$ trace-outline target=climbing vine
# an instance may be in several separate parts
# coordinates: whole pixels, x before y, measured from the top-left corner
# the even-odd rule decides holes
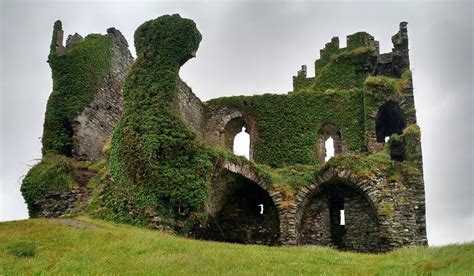
[[[149,225],[159,220],[161,225],[178,230],[188,228],[195,222],[196,214],[202,209],[207,198],[207,191],[212,165],[209,153],[203,144],[196,140],[196,134],[186,126],[179,116],[176,105],[178,75],[180,66],[190,58],[197,49],[202,37],[192,20],[184,19],[177,15],[166,15],[142,24],[135,33],[135,45],[138,57],[124,84],[124,112],[114,131],[112,139],[109,165],[112,182],[107,185],[102,195],[102,209],[97,215],[118,221],[141,225]]]
[[[61,21],[57,21],[54,26],[50,53],[48,57],[48,61],[52,70],[53,86],[53,90],[48,100],[43,128],[42,147],[43,154],[52,153],[70,156],[72,151],[73,144],[72,139],[72,122],[80,113],[93,99],[96,91],[98,91],[111,67],[111,63],[112,51],[111,53],[112,40],[109,36],[96,34],[89,35],[81,41],[73,43],[68,48],[58,52],[56,48],[56,43],[59,33],[63,31]]]

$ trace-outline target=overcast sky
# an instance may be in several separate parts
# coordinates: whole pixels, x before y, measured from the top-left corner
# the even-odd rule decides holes
[[[285,93],[292,89],[292,77],[302,64],[307,64],[310,75],[314,74],[313,62],[319,55],[319,50],[334,36],[340,36],[341,47],[345,46],[345,36],[358,31],[367,31],[380,41],[381,52],[391,52],[391,36],[397,32],[399,22],[407,20],[418,122],[421,127],[427,207],[427,229],[430,246],[474,240],[473,179],[473,39],[473,2],[435,1],[386,2],[376,1],[354,2],[282,1],[169,1],[118,1],[72,1],[68,4],[52,1],[1,1],[1,49],[0,54],[1,74],[0,220],[27,219],[26,207],[19,191],[21,178],[41,155],[40,139],[47,99],[52,89],[50,68],[46,63],[54,21],[61,18],[66,35],[77,32],[84,36],[90,33],[105,33],[106,29],[113,26],[121,31],[133,47],[133,32],[144,21],[166,14],[178,13],[195,21],[203,37],[197,57],[186,63],[181,70],[181,76],[201,99],[240,94]]]

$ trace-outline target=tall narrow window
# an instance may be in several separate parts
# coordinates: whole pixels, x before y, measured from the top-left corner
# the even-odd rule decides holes
[[[325,142],[325,146],[326,152],[325,161],[327,161],[332,157],[334,156],[334,151],[335,153],[334,146],[334,141],[332,137],[329,137]]]
[[[234,154],[246,157],[248,159],[249,159],[250,153],[250,135],[246,132],[246,128],[242,126],[241,132],[236,135],[234,139],[233,148],[233,150]]]
[[[345,225],[345,216],[344,209],[340,210],[340,225]]]

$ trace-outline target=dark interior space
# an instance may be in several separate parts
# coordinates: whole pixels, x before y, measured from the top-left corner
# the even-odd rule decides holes
[[[228,185],[227,194],[223,207],[217,212],[215,216],[210,218],[207,224],[194,231],[193,237],[200,239],[246,244],[254,244],[275,245],[279,245],[279,215],[277,209],[268,193],[255,183],[241,176],[236,175],[234,182]]]
[[[402,134],[403,130],[406,126],[404,117],[403,112],[397,103],[393,101],[388,101],[380,107],[376,117],[376,136],[377,142],[381,143],[385,143],[385,137],[390,136],[393,134]]]
[[[304,209],[299,231],[299,244],[312,244],[324,246],[332,246],[339,249],[363,252],[373,252],[380,248],[380,241],[378,223],[375,211],[361,190],[343,182],[332,182],[324,185],[319,192],[316,192]],[[341,221],[341,210],[344,210],[345,218]]]

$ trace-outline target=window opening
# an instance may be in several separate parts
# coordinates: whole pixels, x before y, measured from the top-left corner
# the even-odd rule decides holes
[[[237,155],[243,156],[249,159],[250,153],[250,136],[246,131],[245,125],[241,131],[236,135],[234,139],[233,150],[234,154]]]
[[[330,158],[334,156],[334,151],[335,153],[334,146],[334,141],[332,137],[329,137],[325,142],[325,147],[326,151],[325,162],[329,160]]]

